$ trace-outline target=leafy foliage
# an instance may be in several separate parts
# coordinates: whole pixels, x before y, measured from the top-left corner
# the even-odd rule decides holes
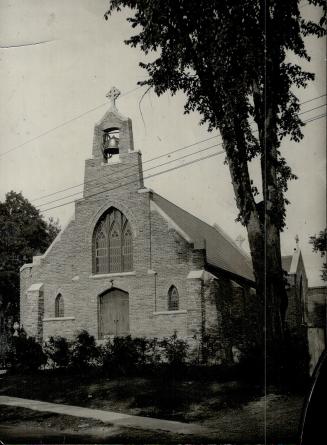
[[[69,365],[71,355],[70,350],[70,346],[66,338],[58,336],[54,337],[50,337],[48,341],[44,344],[44,351],[48,357],[55,367],[64,368]]]
[[[160,340],[153,338],[132,338],[131,336],[117,337],[108,340],[102,350],[102,364],[104,372],[113,375],[130,375],[138,371],[147,371],[151,372],[160,368],[164,363],[173,372],[177,371],[183,367],[188,357],[188,344],[183,340],[178,338],[174,333],[171,337]]]
[[[110,374],[126,375],[132,373],[136,369],[138,365],[145,363],[145,353],[147,345],[146,339],[132,339],[130,335],[125,337],[116,337],[112,340],[109,339],[103,349],[103,367],[104,371]]]
[[[96,342],[94,336],[90,335],[86,330],[82,330],[81,332],[77,334],[76,339],[72,345],[71,352],[71,364],[74,369],[81,371],[85,370],[90,367],[97,364],[97,359],[99,358],[100,354],[99,348],[97,347]]]
[[[34,337],[27,337],[24,331],[22,329],[17,337],[12,337],[12,343],[6,360],[9,367],[13,370],[17,372],[26,372],[30,371],[32,372],[38,370],[41,366],[46,364],[47,358],[45,354],[42,349],[42,346],[38,343],[36,341]]]
[[[31,262],[33,255],[37,255],[44,252],[58,233],[60,229],[58,221],[51,219],[47,222],[42,218],[39,211],[21,194],[12,191],[6,194],[5,202],[0,202],[0,249],[1,253],[0,262],[0,294],[7,315],[18,318],[19,294],[19,269],[24,263]]]
[[[183,367],[186,362],[188,349],[189,349],[189,345],[185,340],[178,338],[176,332],[171,337],[161,340],[160,345],[162,349],[162,353],[164,358],[166,359],[168,364],[174,369],[172,370],[177,370]]]
[[[325,257],[326,259],[327,251],[327,228],[323,229],[325,230],[320,231],[319,236],[315,235],[310,237],[310,241],[309,241],[313,246],[313,251],[319,253],[320,253],[321,257]],[[327,281],[327,264],[326,260],[323,264],[321,277],[323,281]]]
[[[287,200],[284,195],[287,190],[289,181],[296,178],[281,151],[281,141],[287,137],[297,142],[303,138],[299,101],[294,91],[298,88],[305,88],[309,81],[314,80],[314,74],[303,69],[299,63],[290,62],[289,53],[296,60],[310,61],[304,39],[307,35],[320,37],[326,34],[326,14],[316,21],[307,20],[301,15],[300,0],[135,0],[109,0],[109,8],[105,15],[106,20],[114,12],[126,7],[132,12],[128,21],[136,32],[126,43],[133,47],[139,47],[146,56],[151,56],[150,62],[141,62],[140,66],[147,72],[149,78],[139,83],[153,88],[158,96],[168,91],[173,95],[180,91],[186,95],[185,112],[199,111],[202,124],[208,124],[209,130],[218,129],[221,134],[232,181],[240,222],[247,227],[257,291],[260,296],[267,295],[267,332],[278,340],[282,337],[282,329],[287,299],[282,272],[280,245],[280,231],[284,229]],[[261,166],[261,184],[255,184],[250,175],[249,164],[254,158],[258,158]],[[309,4],[319,7],[326,13],[326,0],[308,0]]]
[[[259,155],[274,168],[275,184],[266,184],[274,187],[273,196],[269,198],[272,204],[269,212],[280,228],[284,223],[284,200],[280,192],[287,190],[287,180],[295,178],[279,150],[280,142],[286,135],[298,142],[302,137],[301,128],[303,124],[299,116],[299,102],[291,87],[303,87],[314,78],[313,74],[303,70],[300,65],[288,62],[287,54],[291,51],[300,58],[311,60],[305,48],[303,37],[309,35],[321,36],[325,34],[325,16],[317,23],[305,20],[301,15],[299,0],[291,0],[286,2],[245,0],[214,0],[209,2],[205,0],[111,0],[105,19],[114,11],[126,6],[136,13],[128,19],[133,29],[140,31],[125,42],[133,47],[139,46],[146,55],[152,52],[156,57],[154,61],[139,64],[147,71],[149,78],[141,83],[153,87],[158,96],[169,90],[174,95],[179,89],[186,94],[187,100],[185,107],[186,114],[197,109],[202,116],[202,123],[207,123],[210,130],[219,128],[224,140],[228,163],[239,163],[234,166],[247,188],[239,184],[237,194],[241,220],[246,224],[254,202],[245,196],[245,191],[251,191],[247,162]],[[308,2],[326,8],[325,1],[316,0]],[[258,135],[251,125],[252,119],[256,123]]]
[[[222,345],[220,340],[220,336],[215,333],[208,333],[203,336],[201,347],[202,363],[207,364],[219,364],[223,362],[224,356]]]

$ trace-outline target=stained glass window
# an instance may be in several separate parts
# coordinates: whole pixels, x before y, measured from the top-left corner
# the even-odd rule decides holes
[[[124,270],[131,270],[132,268],[132,260],[133,262],[132,253],[132,232],[129,224],[127,220],[123,229],[122,250],[123,262],[123,266]]]
[[[95,244],[95,264],[96,272],[101,273],[106,273],[107,271],[107,259],[108,255],[107,246],[107,240],[103,230],[99,230],[97,234],[96,233]]]
[[[55,301],[55,317],[64,317],[64,303],[63,296],[60,294],[58,294]]]
[[[102,216],[97,225],[94,232],[93,243],[93,273],[113,273],[118,272],[131,271],[133,267],[133,240],[132,231],[129,223],[125,216],[118,209],[112,208]]]
[[[168,293],[168,310],[171,311],[178,310],[179,308],[179,296],[177,288],[175,286],[171,286]]]

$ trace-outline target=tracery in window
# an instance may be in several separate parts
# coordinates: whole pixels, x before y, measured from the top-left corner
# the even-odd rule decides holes
[[[112,208],[101,217],[95,229],[93,239],[93,272],[98,274],[105,273],[113,273],[131,271],[133,267],[133,243],[132,232],[130,224],[124,214],[115,208]]]
[[[64,317],[64,300],[62,294],[58,294],[55,301],[55,317],[59,318],[60,317]]]
[[[179,296],[177,288],[175,286],[171,286],[168,293],[168,310],[170,311],[179,310]]]

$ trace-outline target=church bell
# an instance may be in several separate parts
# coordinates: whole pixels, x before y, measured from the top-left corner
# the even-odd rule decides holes
[[[106,159],[111,158],[113,155],[118,154],[119,154],[119,138],[113,135],[106,135],[109,136],[105,138],[104,143],[103,152]]]

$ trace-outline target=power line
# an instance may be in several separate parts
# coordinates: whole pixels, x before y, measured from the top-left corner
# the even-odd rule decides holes
[[[197,153],[200,153],[214,147],[223,145],[220,143],[205,148],[198,151],[167,162],[162,164],[157,165],[143,171],[149,171],[159,167],[162,165],[166,165],[184,158],[188,156],[191,156]],[[169,156],[170,154],[178,152],[185,149],[196,145],[199,143],[215,138],[217,136],[213,136],[213,137],[191,144],[187,146],[181,147],[166,154],[158,156],[149,160],[144,162],[144,164],[163,157]],[[67,198],[78,195],[83,192],[78,190],[78,192],[55,199],[38,205],[37,208],[56,202],[60,201]],[[136,167],[130,167],[123,169],[119,172],[119,176],[118,180],[120,181],[129,177],[134,176],[134,172],[133,174],[121,177],[121,173],[134,169]],[[106,184],[100,181],[95,187],[92,187],[89,189],[94,190]],[[324,105],[307,110],[298,114],[303,114],[307,112],[312,111],[326,105],[325,103]],[[69,189],[75,188],[79,186],[84,185],[84,182],[75,186],[70,187],[61,191],[65,191]],[[85,184],[97,181],[97,179],[91,179],[93,180],[86,181]],[[55,192],[46,196],[50,197],[60,192]]]
[[[219,135],[215,135],[215,136],[210,137],[185,146],[183,146],[167,153],[152,158],[143,162],[143,164],[145,164],[164,157],[168,156],[172,154],[186,149],[199,144],[213,139],[217,137],[219,137]],[[72,189],[88,183],[96,181],[96,179],[94,179],[69,187],[65,188],[49,194],[41,196],[37,198],[35,198],[30,202],[34,202],[40,199],[41,199],[52,196],[58,193]],[[130,167],[129,167],[121,171],[130,170]]]
[[[326,103],[321,105],[308,110],[306,110],[298,114],[301,115],[312,111],[323,107],[327,105]]]
[[[183,146],[177,149],[162,155],[157,156],[146,161],[142,164],[145,164],[169,155],[183,150],[215,138],[221,136],[219,135],[213,136],[185,146]],[[96,181],[96,178],[88,181],[72,186],[56,191],[52,193],[40,196],[41,197],[34,198],[30,201],[33,202],[38,201],[38,200],[52,196],[62,192],[70,190],[78,187],[83,186],[88,183]],[[301,106],[323,97],[327,94],[323,94],[321,95],[303,102],[300,104]],[[299,113],[299,115],[309,112],[326,105],[326,104]],[[132,168],[128,167],[121,171],[127,171]],[[46,204],[39,204],[39,207]],[[250,124],[254,122],[253,120]]]
[[[313,101],[326,96],[326,93],[321,95],[308,100],[301,102],[300,105],[304,105],[305,104]]]
[[[102,107],[108,103],[106,102],[91,109],[74,117],[69,120],[62,123],[50,129],[49,129],[42,133],[6,151],[2,153],[0,153],[0,157],[4,156],[22,147],[27,144],[36,140],[56,130],[63,127],[76,120]],[[139,86],[121,95],[121,97],[127,96],[128,95],[142,87],[143,86]]]
[[[176,159],[170,160],[164,163],[157,165],[154,166],[144,170],[143,172],[145,172],[170,164],[179,160],[184,159],[188,157],[196,154],[201,153],[215,147],[223,145],[220,142],[219,144],[215,144],[198,151],[184,155]],[[44,205],[52,204],[52,203],[68,198],[75,196],[83,192],[81,191],[69,195],[65,195],[67,196],[60,198],[47,202],[36,207],[38,209]],[[133,174],[125,176],[119,178],[115,181],[113,182],[120,182],[125,179],[126,179],[135,175],[135,173],[131,173]],[[91,188],[91,190],[99,188],[106,184],[105,183],[101,183],[96,186]],[[134,167],[128,169],[135,169],[135,165]]]
[[[326,113],[324,113],[322,114],[317,116],[311,117],[313,118],[309,118],[304,122],[307,123],[314,121],[323,117],[326,116]]]
[[[224,151],[223,149],[222,151],[208,155],[199,159],[194,160],[168,169],[161,172],[155,173],[146,177],[143,179],[147,179],[158,176],[165,173],[176,170],[177,169],[197,162],[201,160],[209,159],[210,158],[221,154],[225,152]],[[124,186],[130,185],[139,181],[139,179],[137,179],[122,185],[119,185],[109,189],[103,190],[99,192],[90,195],[89,194],[87,198],[93,197],[106,192],[111,191]],[[46,209],[45,209],[40,212],[44,212],[70,204],[75,202],[75,200]]]
[[[173,160],[171,160],[162,164],[157,165],[143,171],[148,171],[161,167],[161,166],[170,164],[184,158],[195,155],[195,154],[200,153],[214,147],[222,145],[222,143],[218,144],[215,144],[211,146],[205,148],[197,152],[194,152]],[[39,205],[38,208],[56,202],[60,201],[67,198],[79,195],[83,191],[79,191],[70,195],[65,196]],[[95,187],[91,187],[90,191],[91,190],[95,190],[100,188],[107,184],[103,182],[101,183],[96,185]],[[324,116],[324,114],[322,114],[322,115],[310,118],[305,122],[310,122]],[[122,182],[121,181],[128,178],[132,176],[134,176],[134,172],[133,174],[125,176],[119,178],[120,183]],[[127,169],[122,170],[131,170],[131,167]]]
[[[173,171],[186,166],[191,165],[200,161],[205,160],[224,153],[224,149],[222,151],[205,156],[185,163],[177,166],[172,167],[168,169],[148,176],[143,179],[150,179],[152,178],[168,172]],[[90,198],[116,189],[125,186],[138,182],[138,179],[122,185],[120,184],[112,188],[106,189],[87,196],[87,198]],[[40,211],[45,212],[68,205],[75,202],[75,200],[64,203]],[[312,118],[304,123],[308,123],[316,120],[326,116],[326,113],[317,116]],[[161,164],[164,165],[166,164]]]
[[[67,125],[72,122],[102,107],[108,103],[106,102],[91,109],[74,117],[73,118],[58,125],[20,144],[2,153],[0,153],[0,157],[2,157],[26,145],[31,142],[35,141],[44,136],[62,127]],[[139,86],[121,95],[121,97],[124,97],[143,87],[144,86]],[[302,103],[303,104],[308,103],[314,100],[316,100],[326,95],[327,94],[323,94],[323,95],[316,97]]]

